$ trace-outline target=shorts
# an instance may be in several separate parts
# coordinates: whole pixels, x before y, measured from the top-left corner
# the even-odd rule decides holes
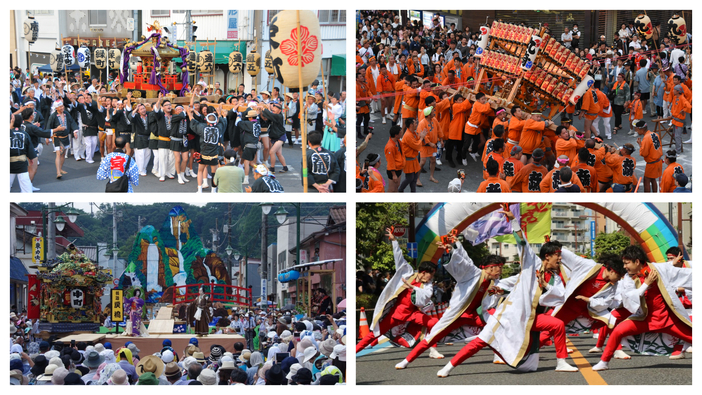
[[[250,148],[244,147],[242,155],[242,159],[246,161],[253,161],[256,157],[257,149],[255,148]]]
[[[183,141],[177,141],[171,140],[169,143],[169,148],[171,151],[180,153],[189,151],[189,147],[186,147],[183,143]]]
[[[640,95],[640,100],[644,101],[648,101],[650,98],[650,92],[643,93],[643,91]]]
[[[260,133],[259,137],[262,138],[269,138],[269,134],[267,132],[263,133],[264,132]]]
[[[109,136],[114,134],[114,129],[105,129],[104,133]]]
[[[276,140],[275,139],[274,145],[275,143],[276,142],[280,141],[284,144],[287,140],[287,138],[286,134],[283,134],[281,137]]]
[[[403,171],[401,170],[386,170],[386,174],[387,174],[389,180],[392,180],[393,176],[393,174],[397,176],[397,177],[401,177]]]
[[[200,156],[198,159],[197,163],[207,166],[207,165],[212,166],[217,166],[219,163],[218,158],[216,158],[209,160],[204,159]]]
[[[528,154],[524,153],[523,155],[525,156],[527,161],[531,159],[532,155],[533,154]]]
[[[56,152],[60,151],[62,147],[66,147],[70,146],[69,136],[54,136],[52,139],[54,146],[54,152]]]

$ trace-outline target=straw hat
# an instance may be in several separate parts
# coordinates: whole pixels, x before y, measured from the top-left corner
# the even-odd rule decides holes
[[[155,377],[160,377],[164,370],[165,366],[163,362],[159,357],[153,355],[149,355],[142,358],[139,362],[136,367],[136,371],[139,376],[145,373],[149,372],[154,373]]]

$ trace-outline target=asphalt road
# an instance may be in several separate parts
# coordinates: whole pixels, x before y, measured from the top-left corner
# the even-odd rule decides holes
[[[465,170],[466,176],[463,187],[464,192],[475,192],[482,181],[482,164],[468,157],[468,166],[463,166],[459,162],[456,169],[450,167],[444,159],[444,166],[439,166],[441,171],[435,171],[435,178],[440,182],[436,183],[429,181],[429,173],[420,173],[420,180],[424,187],[417,187],[417,192],[447,192],[448,183],[456,177],[456,170],[461,169]],[[361,155],[362,161],[368,153],[376,153],[380,154],[384,164],[384,148],[388,140],[391,121],[387,120],[386,124],[381,123],[382,119],[379,113],[371,114],[371,121],[370,125],[374,127],[374,134],[369,143],[368,147]],[[645,168],[645,163],[638,153],[638,147],[636,143],[637,136],[628,136],[628,115],[623,115],[622,122],[623,130],[618,131],[617,135],[613,135],[611,140],[604,140],[609,144],[616,143],[619,147],[626,143],[632,143],[637,148],[637,152],[632,155],[637,161],[636,176],[642,178]],[[687,175],[692,176],[692,144],[684,144],[682,156],[678,156],[677,160],[684,168]],[[583,130],[584,121],[575,118],[574,125],[578,130]],[[386,169],[384,165],[379,171],[387,181]],[[664,152],[669,149],[667,144],[670,138],[664,138]],[[648,114],[643,117],[647,122],[651,121],[650,110]],[[683,136],[683,141],[687,141],[690,137],[689,133]],[[356,138],[357,146],[364,141]],[[604,134],[601,121],[600,123],[600,133]],[[688,114],[686,125],[690,125],[690,118]],[[610,118],[612,126],[614,125],[614,117]],[[429,172],[429,164],[425,165],[427,172]],[[643,194],[643,186],[638,190]],[[655,125],[650,123],[651,130]],[[409,188],[405,188],[405,192],[409,192]],[[560,123],[556,118],[556,124]],[[689,189],[692,183],[688,183]],[[664,171],[666,166],[663,164]]]
[[[101,158],[99,153],[95,153],[93,165],[83,161],[76,162],[72,155],[65,159],[63,169],[68,172],[59,180],[55,178],[56,172],[54,163],[55,157],[52,146],[45,144],[43,152],[39,159],[40,163],[37,173],[33,181],[34,186],[40,188],[39,193],[51,192],[56,193],[104,193],[106,181],[95,179]],[[302,192],[301,175],[300,169],[301,165],[302,151],[300,145],[289,146],[285,145],[283,149],[283,154],[289,169],[288,173],[280,173],[281,165],[276,161],[276,178],[281,184],[286,192]],[[191,182],[181,185],[177,182],[177,176],[174,180],[166,178],[166,182],[161,182],[151,172],[153,159],[147,168],[147,176],[140,178],[138,186],[134,187],[134,192],[191,193],[197,192],[197,178],[187,177]],[[19,183],[15,182],[10,192],[20,192]],[[253,170],[250,170],[250,185],[253,184]],[[202,191],[209,194],[211,188],[207,188]],[[196,172],[198,164],[193,164]]]
[[[505,365],[493,364],[493,353],[487,348],[482,350],[452,371],[448,378],[439,378],[435,375],[459,351],[463,344],[456,344],[452,346],[440,345],[437,350],[446,357],[440,360],[430,359],[427,351],[404,370],[395,370],[394,365],[403,360],[410,351],[405,348],[394,347],[386,343],[364,350],[356,356],[356,383],[362,385],[547,385],[692,385],[692,353],[687,353],[685,359],[670,360],[665,356],[643,356],[628,352],[633,358],[629,360],[619,360],[613,359],[610,363],[610,370],[599,372],[593,372],[590,368],[599,361],[600,354],[588,354],[587,351],[595,345],[596,341],[589,334],[575,337],[568,336],[568,346],[576,351],[566,360],[570,364],[579,367],[580,371],[572,373],[555,372],[556,358],[554,346],[543,347],[541,351],[538,371],[527,373],[519,372]]]

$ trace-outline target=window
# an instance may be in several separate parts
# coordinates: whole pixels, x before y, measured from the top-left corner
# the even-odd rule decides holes
[[[346,22],[346,10],[319,10],[318,15],[319,20],[320,24],[338,24]]]
[[[107,11],[105,10],[92,10],[90,11],[89,12],[89,22],[90,26],[100,25],[105,26],[107,25]]]
[[[223,15],[223,10],[192,10],[191,13],[191,15],[195,16],[196,15],[213,15],[211,14],[218,15]]]
[[[170,16],[170,10],[151,10],[151,17],[166,17]]]

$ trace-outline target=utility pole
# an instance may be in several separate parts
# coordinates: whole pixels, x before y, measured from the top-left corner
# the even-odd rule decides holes
[[[56,258],[56,229],[54,224],[55,218],[56,213],[54,209],[56,207],[55,203],[51,202],[47,204],[49,208],[48,217],[48,224],[45,229],[41,231],[46,232],[47,238],[47,244],[45,247],[47,250],[47,260],[52,260]]]
[[[265,281],[267,286],[268,274],[268,270],[267,247],[267,215],[262,212],[262,226],[261,249],[261,279]],[[267,288],[265,294],[262,288],[261,300],[264,304],[267,312]]]
[[[192,19],[191,12],[190,10],[186,10],[186,22],[185,22],[187,26],[187,41],[192,41],[193,36],[192,25]]]
[[[117,214],[116,203],[113,203],[113,248],[113,276],[116,276],[118,274],[117,271]]]
[[[137,233],[140,232],[141,228],[142,217],[139,214],[138,218],[137,227]]]

